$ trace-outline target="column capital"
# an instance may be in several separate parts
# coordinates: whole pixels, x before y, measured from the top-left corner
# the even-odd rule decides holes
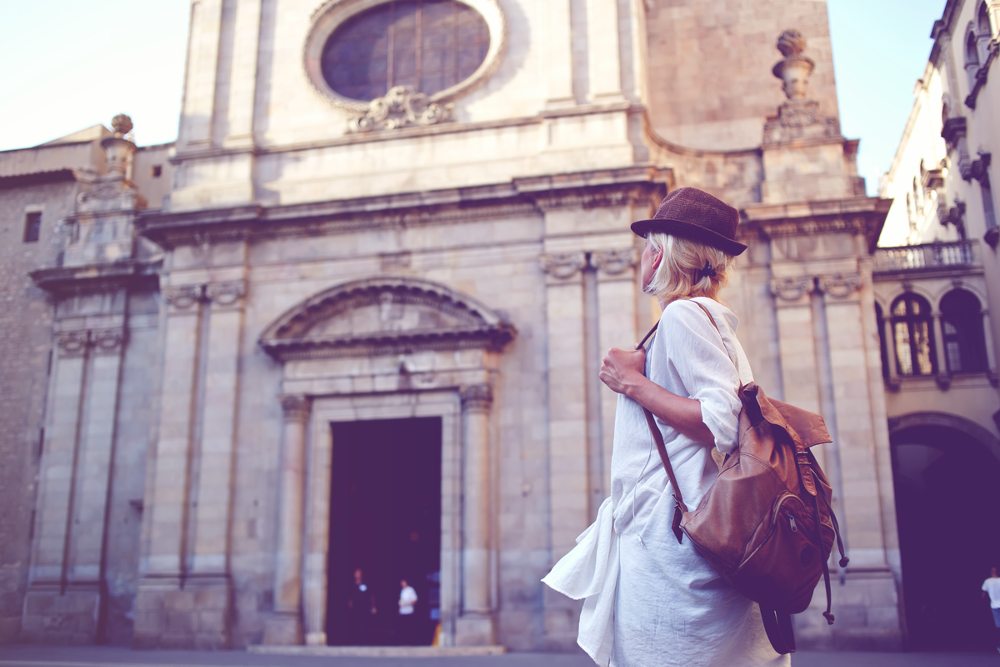
[[[490,385],[486,384],[477,384],[463,387],[460,392],[463,409],[467,412],[478,411],[487,411],[493,400],[492,389]]]
[[[799,276],[793,276],[781,277],[772,279],[770,287],[772,295],[776,297],[779,301],[792,302],[797,302],[812,292],[814,288],[815,282],[812,276],[804,275]]]
[[[82,329],[81,330],[61,331],[56,333],[56,343],[60,351],[63,356],[82,356],[85,352],[89,344],[89,334],[88,330]]]
[[[123,327],[98,329],[90,331],[90,343],[93,347],[96,353],[111,354],[116,354],[120,352],[126,340],[126,333]]]
[[[590,263],[592,267],[598,271],[600,277],[613,277],[627,275],[630,269],[634,268],[638,263],[636,248],[623,248],[591,252]]]
[[[287,421],[296,421],[304,419],[308,414],[310,410],[310,400],[308,396],[301,394],[284,394],[280,398],[284,419]]]
[[[846,274],[836,273],[828,275],[822,275],[817,278],[817,287],[819,291],[828,296],[840,300],[845,300],[850,298],[856,294],[861,288],[864,282],[860,274]]]
[[[212,283],[205,286],[205,298],[212,303],[213,307],[232,307],[237,308],[241,306],[246,293],[246,284],[245,280],[234,280],[232,281],[227,281]]]
[[[163,297],[169,308],[170,312],[175,313],[187,311],[194,311],[193,307],[204,299],[204,286],[200,284],[188,285],[168,286],[162,289]]]
[[[567,281],[581,273],[587,266],[587,258],[584,252],[557,253],[543,253],[540,258],[540,264],[543,271],[552,279],[556,281]]]

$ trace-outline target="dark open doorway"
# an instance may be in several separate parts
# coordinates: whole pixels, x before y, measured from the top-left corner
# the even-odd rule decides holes
[[[981,586],[992,564],[1000,558],[1000,531],[996,530],[1000,506],[996,483],[1000,475],[1000,465],[986,446],[961,431],[940,425],[927,424],[892,432],[893,471],[901,554],[904,601],[909,645],[915,649],[988,649],[993,645],[992,622],[988,604],[982,599]]]
[[[437,417],[331,423],[333,445],[331,480],[330,541],[328,565],[327,636],[331,645],[431,644],[439,615],[442,421]],[[356,568],[364,569],[365,596],[371,595],[378,613],[352,613],[347,600],[359,598],[352,575]],[[400,579],[406,579],[419,598],[412,618],[399,618]]]

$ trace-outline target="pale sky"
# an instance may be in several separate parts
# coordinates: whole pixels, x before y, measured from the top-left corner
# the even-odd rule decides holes
[[[184,72],[189,4],[188,0],[0,0],[0,150],[36,145],[99,123],[109,125],[113,114],[127,112],[134,120],[136,142],[146,146],[176,139]],[[862,139],[858,164],[872,194],[877,189],[879,177],[889,166],[911,105],[914,82],[921,76],[932,44],[929,36],[934,19],[939,18],[946,0],[828,0],[842,125],[845,136]]]

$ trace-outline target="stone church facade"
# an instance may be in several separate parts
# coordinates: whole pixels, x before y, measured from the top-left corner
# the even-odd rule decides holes
[[[874,251],[891,201],[866,196],[854,162],[858,144],[840,134],[825,2],[662,2],[658,0],[395,0],[194,0],[180,131],[176,145],[136,148],[129,118],[39,147],[0,154],[0,213],[5,234],[3,372],[0,449],[5,516],[0,517],[0,638],[209,647],[335,643],[340,624],[338,555],[355,548],[362,532],[341,533],[344,522],[376,511],[343,489],[376,484],[371,467],[390,475],[399,449],[345,472],[346,451],[376,445],[348,434],[366,424],[392,422],[403,449],[429,419],[437,468],[427,477],[436,512],[427,540],[440,645],[540,650],[572,647],[578,605],[543,590],[538,580],[591,520],[607,489],[615,399],[596,379],[602,350],[631,344],[656,320],[653,304],[637,289],[637,243],[626,229],[675,186],[701,186],[739,206],[747,251],[723,297],[741,317],[741,336],[759,381],[773,395],[825,414],[835,441],[821,449],[852,560],[835,581],[836,626],[828,627],[812,609],[798,618],[803,644],[896,646],[903,636],[895,497],[873,273]]]

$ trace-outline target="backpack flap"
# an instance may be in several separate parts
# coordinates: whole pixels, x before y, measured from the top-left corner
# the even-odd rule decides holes
[[[749,383],[740,388],[740,398],[752,424],[756,426],[762,419],[786,432],[798,449],[806,449],[816,445],[828,443],[832,441],[824,420],[820,415],[768,397],[756,383]]]

